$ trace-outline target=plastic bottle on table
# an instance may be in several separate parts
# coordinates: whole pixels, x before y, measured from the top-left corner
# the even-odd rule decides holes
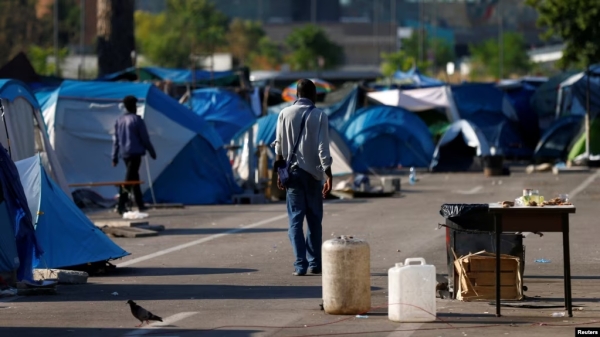
[[[409,181],[410,185],[414,185],[416,181],[416,173],[414,167],[411,167],[410,170]]]

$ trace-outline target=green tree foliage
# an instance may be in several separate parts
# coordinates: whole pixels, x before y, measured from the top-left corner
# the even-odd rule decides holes
[[[250,65],[252,69],[269,70],[277,70],[283,61],[283,57],[280,46],[267,37],[265,36],[260,39],[256,48],[251,52],[249,57],[250,61]]]
[[[224,14],[217,10],[214,4],[206,0],[168,0],[166,12],[156,15],[139,11],[135,16],[136,30],[136,38],[143,54],[153,62],[168,67],[190,67],[190,54],[208,56],[227,44],[226,34],[228,25],[228,19]]]
[[[31,42],[36,40],[36,36],[39,30],[36,23],[35,0],[0,0],[0,46],[2,49],[0,52],[0,67],[21,51],[25,51]]]
[[[228,48],[234,59],[239,65],[246,65],[253,50],[258,49],[260,40],[266,35],[259,21],[258,22],[247,20],[243,20],[236,18],[230,24],[226,37],[228,44]]]
[[[319,69],[318,59],[321,57],[325,60],[323,68],[328,69],[334,68],[343,63],[343,49],[338,45],[331,41],[324,30],[314,25],[307,25],[300,28],[294,29],[291,34],[287,36],[285,43],[289,50],[288,60],[292,69],[297,70],[315,70]]]
[[[425,31],[423,38],[423,44],[422,48],[423,52],[423,62],[418,62],[419,52],[419,46],[420,40],[418,32],[414,31],[409,38],[403,39],[401,49],[405,52],[407,56],[412,58],[417,66],[424,71],[426,71],[432,66],[435,68],[445,68],[448,62],[454,61],[455,57],[454,51],[451,44],[439,38],[429,38]],[[429,60],[429,55],[433,55],[433,60]]]
[[[547,39],[554,37],[560,37],[566,44],[561,61],[559,65],[564,69],[573,64],[585,66],[600,61],[600,44],[597,42],[600,37],[600,3],[596,0],[526,0],[527,4],[535,8],[539,12],[538,25],[548,30],[542,36]]]
[[[58,40],[59,48],[67,47],[73,44],[79,44],[81,15],[80,2],[79,0],[58,0],[58,7],[59,10],[58,15]],[[54,7],[54,3],[50,3],[48,7],[46,14],[37,21],[39,29],[36,44],[44,46],[53,46],[54,38],[54,20],[53,16]]]
[[[50,76],[55,74],[56,65],[55,62],[48,62],[48,58],[54,56],[54,51],[53,47],[42,47],[34,45],[29,46],[27,55],[35,70],[37,74],[46,76]],[[69,52],[67,48],[60,49],[58,54],[59,58],[59,65],[66,58]]]
[[[445,69],[447,63],[454,61],[455,56],[452,46],[447,42],[441,39],[435,38],[427,38],[426,33],[423,39],[424,61],[418,63],[419,49],[419,35],[415,31],[410,38],[402,40],[401,50],[393,53],[382,53],[382,58],[381,71],[386,76],[390,76],[398,70],[406,72],[413,67],[416,66],[422,71],[426,73],[430,72],[432,66],[437,69],[441,68]],[[430,61],[427,56],[429,52],[433,57],[433,62]]]
[[[416,61],[414,57],[408,55],[404,50],[402,50],[392,53],[382,53],[381,58],[382,56],[383,61],[381,65],[381,71],[383,75],[387,77],[391,77],[396,71],[407,71],[414,66]]]
[[[500,46],[497,39],[489,39],[477,45],[471,45],[469,48],[472,58],[472,69],[471,73],[473,77],[493,77],[497,78],[499,75],[504,78],[511,74],[520,75],[525,75],[533,68],[527,52],[524,38],[519,33],[510,32],[503,34],[502,46],[503,44],[503,71],[500,75]]]

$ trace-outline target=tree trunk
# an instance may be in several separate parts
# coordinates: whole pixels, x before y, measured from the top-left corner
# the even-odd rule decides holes
[[[99,76],[101,76],[123,70],[132,66],[131,52],[135,49],[134,26],[134,0],[97,0],[97,43],[98,65]]]

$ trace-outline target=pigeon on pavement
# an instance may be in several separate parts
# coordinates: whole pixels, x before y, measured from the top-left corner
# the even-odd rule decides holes
[[[140,321],[141,323],[135,327],[140,327],[144,322],[145,321],[148,325],[150,320],[163,322],[162,318],[153,314],[149,311],[136,304],[133,300],[128,300],[127,304],[131,305],[130,306],[131,311],[134,317]]]

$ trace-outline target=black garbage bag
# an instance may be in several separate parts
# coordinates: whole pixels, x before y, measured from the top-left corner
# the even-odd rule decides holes
[[[489,204],[443,204],[440,209],[440,213],[446,220],[446,226],[456,230],[464,230],[481,231],[485,232],[494,231],[494,219],[493,215],[489,213]]]
[[[462,216],[466,216],[474,214],[488,213],[489,208],[489,204],[443,204],[440,210],[440,214],[445,218],[452,218]]]

